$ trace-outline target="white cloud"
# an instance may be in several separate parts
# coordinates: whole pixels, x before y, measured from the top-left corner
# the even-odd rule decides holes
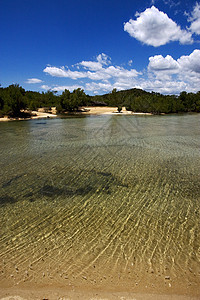
[[[42,85],[41,88],[45,90],[51,90],[51,87],[47,85]]]
[[[186,91],[188,90],[187,83],[186,83],[183,81],[177,81],[179,80],[173,81],[163,81],[162,77],[161,79],[151,80],[153,81],[149,80],[143,81],[141,84],[141,88],[147,91],[152,91],[157,92],[163,94],[178,94],[182,91]]]
[[[84,78],[87,77],[84,72],[75,71],[67,70],[63,67],[57,68],[59,67],[55,67],[49,66],[42,71],[52,76],[57,77],[64,77],[74,79]]]
[[[96,58],[97,61],[83,61],[75,65],[75,66],[79,67],[81,66],[85,68],[83,69],[89,69],[91,71],[98,71],[102,69],[104,65],[106,66],[110,64],[111,62],[111,61],[110,57],[103,53],[101,54],[99,54]]]
[[[138,85],[140,81],[140,80],[132,78],[128,79],[123,78],[119,78],[114,84],[113,87],[117,89],[118,90],[124,90],[133,88],[138,87]]]
[[[97,61],[83,61],[73,66],[80,69],[72,71],[63,67],[54,67],[48,66],[43,71],[52,76],[60,77],[72,79],[76,80],[76,84],[72,84],[54,85],[50,86],[44,85],[41,87],[46,90],[52,89],[51,90],[60,92],[66,89],[72,91],[79,87],[92,94],[101,93],[99,94],[110,92],[114,87],[118,90],[122,90],[134,88],[140,88],[149,91],[153,91],[166,94],[177,94],[184,90],[188,92],[196,92],[200,90],[200,50],[196,49],[191,54],[182,56],[176,60],[172,56],[168,55],[164,57],[161,55],[157,55],[149,57],[149,63],[146,69],[142,73],[130,67],[125,68],[120,66],[102,64],[101,68],[97,68],[94,63],[101,63]],[[83,78],[85,80],[79,80]]]
[[[161,93],[178,93],[184,90],[188,92],[196,92],[200,90],[200,50],[196,49],[189,55],[181,56],[179,59],[175,60],[170,56],[163,57],[162,55],[157,55],[149,58],[149,62],[148,69],[149,73],[148,76],[148,80],[143,84],[143,88],[148,90],[149,88],[155,91],[159,91]]]
[[[100,64],[105,65],[109,65],[111,62],[111,60],[109,56],[103,53],[101,54],[100,54],[97,56],[97,60]]]
[[[64,85],[66,86],[55,86],[51,89],[54,91],[59,91],[57,92],[64,91],[66,89],[71,91],[72,92],[74,90],[79,88],[84,89],[84,87],[80,85],[70,85],[72,86],[68,85]]]
[[[119,77],[126,78],[137,77],[140,73],[134,69],[128,70],[118,66],[114,67],[116,66],[109,66],[108,68],[104,69],[104,73],[107,74],[108,74],[112,77]]]
[[[100,90],[105,91],[103,92],[108,92],[112,90],[113,88],[112,84],[111,83],[107,83],[99,82],[101,83],[92,82],[90,83],[86,83],[86,90],[91,91],[96,91],[96,92]]]
[[[83,61],[75,65],[77,67],[78,71],[72,71],[69,69],[66,70],[64,67],[56,67],[48,66],[42,71],[52,76],[57,77],[63,77],[70,78],[76,80],[82,78],[87,78],[93,80],[106,80],[117,77],[123,77],[127,78],[132,77],[137,77],[140,73],[138,72],[134,69],[128,70],[123,68],[119,66],[107,66],[110,62],[110,58],[105,54],[103,53],[99,55],[98,54],[97,59],[99,61]],[[81,65],[85,69],[80,71],[79,69]],[[89,72],[84,70],[89,69]]]
[[[102,69],[102,71],[92,72],[88,71],[86,77],[87,77],[92,80],[104,80],[109,79],[112,77],[110,76],[112,75],[106,74],[105,69]]]
[[[179,65],[176,60],[175,60],[169,55],[168,54],[165,58],[161,55],[157,55],[149,58],[149,62],[148,69],[151,71],[165,71],[169,72],[169,71],[173,73],[177,73],[179,68]]]
[[[113,82],[112,83],[108,81],[96,83],[96,82],[87,83],[86,85],[86,89],[89,91],[98,91],[109,92],[114,88],[118,89],[116,90],[121,90],[130,89],[136,87],[140,88],[139,83],[141,81],[135,78],[117,78],[117,80]]]
[[[168,54],[165,58],[161,55],[157,55],[149,58],[149,62],[148,69],[149,71],[158,72],[162,72],[166,71],[169,74],[177,73],[182,74],[186,71],[194,72],[196,73],[200,73],[200,50],[196,49],[189,55],[183,56],[182,55],[179,59],[175,60],[169,55]]]
[[[181,69],[192,72],[199,73],[198,77],[199,75],[200,77],[200,50],[196,49],[188,56],[181,56],[177,61],[179,64],[181,68]]]
[[[83,67],[92,71],[97,71],[102,69],[102,64],[98,62],[88,61],[81,61],[83,62],[79,63],[79,65],[83,66]]]
[[[66,89],[72,91],[75,89],[82,88],[80,89],[84,89],[84,87],[80,85],[76,84],[78,85],[66,85],[62,86],[56,85],[50,86],[46,85],[42,85],[41,88],[45,90],[48,90],[60,92],[65,90]]]
[[[31,84],[35,84],[43,82],[42,80],[35,78],[31,78],[27,79],[26,83]]]
[[[198,34],[196,35],[200,35],[200,4],[198,3],[197,2],[191,14],[191,15],[188,19],[189,22],[191,22],[191,26],[189,28],[192,32],[193,33]]]
[[[178,41],[182,44],[187,44],[192,43],[192,35],[188,30],[183,30],[172,20],[165,13],[160,11],[154,6],[150,7],[152,8],[148,8],[143,12],[139,14],[137,12],[137,19],[135,20],[130,19],[127,23],[124,24],[124,30],[128,32],[131,36],[143,43],[149,45],[156,47],[167,44],[172,41]]]

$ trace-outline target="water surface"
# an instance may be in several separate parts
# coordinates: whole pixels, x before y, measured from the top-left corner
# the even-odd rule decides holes
[[[39,285],[52,284],[60,286],[83,286],[124,290],[155,292],[160,291],[199,295],[200,275],[200,235],[199,231],[200,209],[200,130],[200,114],[186,115],[152,116],[98,116],[79,118],[20,121],[0,124],[0,222],[1,226],[0,249],[1,273],[0,282],[2,286],[32,284]]]

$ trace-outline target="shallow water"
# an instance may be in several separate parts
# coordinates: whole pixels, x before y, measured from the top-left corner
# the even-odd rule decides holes
[[[200,175],[200,114],[191,115],[145,116],[90,116],[83,118],[75,118],[21,121],[0,124],[0,213],[1,235],[0,239],[1,285],[8,286],[30,283],[35,285],[54,284],[61,286],[81,286],[104,287],[134,290],[140,289],[149,291],[182,292],[199,296],[200,274]]]

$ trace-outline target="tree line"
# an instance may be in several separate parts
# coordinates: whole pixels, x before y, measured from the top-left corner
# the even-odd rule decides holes
[[[42,107],[50,108],[52,107],[56,107],[58,113],[71,112],[78,112],[82,106],[106,106],[117,107],[119,113],[124,105],[128,111],[129,110],[136,112],[143,112],[157,114],[165,113],[194,112],[200,112],[200,92],[194,93],[181,92],[179,96],[173,95],[164,95],[152,92],[150,93],[136,88],[128,90],[120,91],[113,89],[111,93],[103,95],[90,96],[85,94],[84,90],[79,88],[71,92],[68,90],[63,91],[61,95],[58,95],[57,92],[51,91],[43,92],[25,91],[25,89],[17,84],[13,84],[5,88],[0,87],[0,117],[4,116],[15,117],[24,117],[29,113],[26,111],[32,111]]]
[[[121,111],[123,105],[128,110],[135,112],[141,112],[157,114],[165,113],[166,114],[172,113],[191,112],[200,112],[200,91],[196,93],[190,93],[184,92],[186,91],[181,92],[179,96],[175,95],[163,95],[159,93],[152,92],[150,93],[137,88],[133,89],[127,90],[117,92],[115,88],[110,94],[99,96],[94,96],[102,98],[107,104],[111,106],[117,106],[119,111]]]

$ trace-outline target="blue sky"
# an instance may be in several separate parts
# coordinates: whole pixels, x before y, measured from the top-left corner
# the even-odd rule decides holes
[[[0,84],[5,87],[16,82],[27,90],[44,91],[50,89],[61,93],[65,88],[71,90],[80,87],[89,95],[109,93],[114,87],[118,90],[133,88],[141,88],[147,91],[153,91],[165,94],[177,94],[184,90],[188,92],[196,92],[200,90],[200,2],[191,0],[97,0],[0,0]]]

